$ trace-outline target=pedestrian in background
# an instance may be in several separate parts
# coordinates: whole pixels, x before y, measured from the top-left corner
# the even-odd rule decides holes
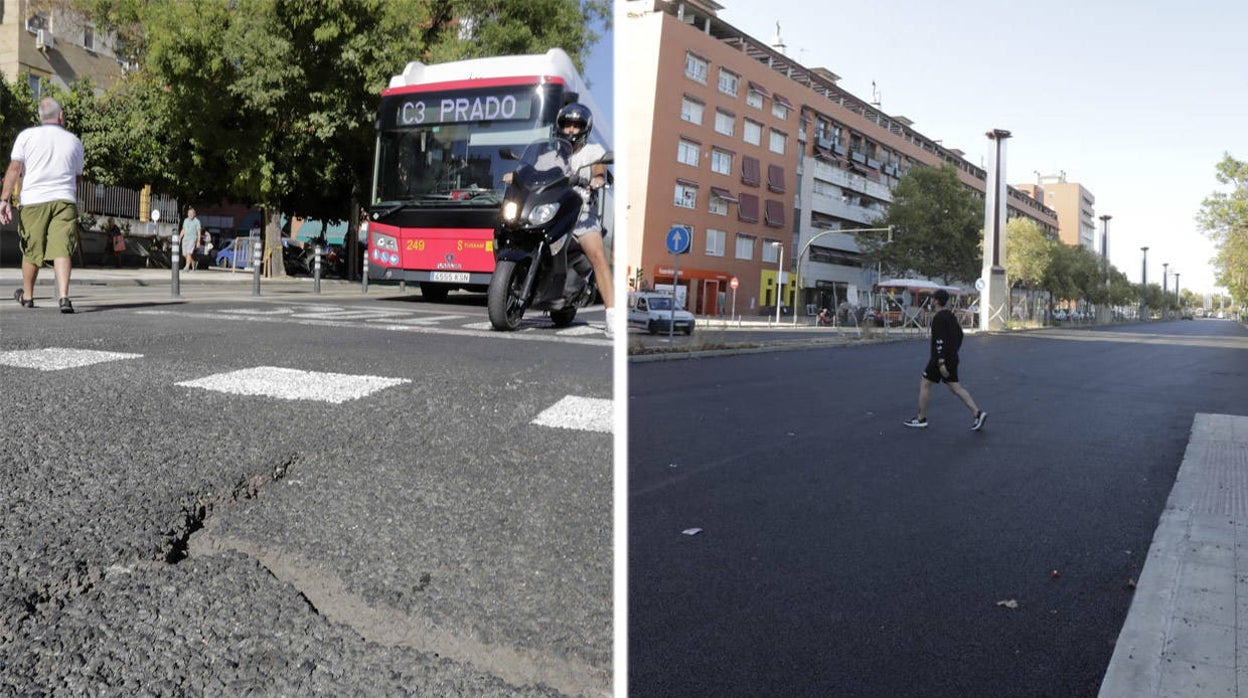
[[[113,259],[117,268],[121,267],[121,253],[125,251],[126,245],[124,235],[121,229],[112,217],[107,217],[102,227],[102,229],[106,236],[104,252],[105,257],[111,256]]]
[[[62,107],[54,98],[44,98],[39,103],[40,125],[22,130],[15,139],[9,164],[0,191],[0,224],[8,224],[13,218],[12,198],[19,176],[22,180],[21,205],[18,210],[19,244],[22,256],[22,287],[14,293],[15,300],[24,307],[34,308],[33,289],[40,269],[47,259],[52,259],[59,308],[62,313],[74,313],[73,306],[68,296],[71,270],[71,256],[77,240],[76,228],[78,224],[77,185],[83,171],[84,148],[79,138],[65,129]]]
[[[908,427],[927,428],[927,411],[932,386],[943,381],[952,393],[962,400],[974,416],[970,429],[976,431],[981,429],[988,414],[979,409],[971,396],[959,383],[958,370],[959,359],[958,354],[963,336],[961,327],[955,316],[947,307],[949,295],[945,289],[939,289],[931,296],[938,308],[931,321],[930,358],[921,378],[917,416],[903,423]]]
[[[183,269],[189,273],[196,265],[195,250],[201,245],[202,227],[200,222],[196,217],[196,210],[190,206],[187,210],[187,217],[183,222],[181,229],[181,251],[185,260]]]

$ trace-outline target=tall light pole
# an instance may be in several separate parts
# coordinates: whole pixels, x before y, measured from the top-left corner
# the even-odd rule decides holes
[[[1180,274],[1176,270],[1175,275],[1175,295],[1176,305],[1180,305],[1180,311],[1182,310],[1181,305],[1181,300],[1179,282]]]
[[[1163,263],[1163,296],[1168,296],[1168,271],[1169,263]]]
[[[1004,154],[1004,141],[1011,137],[1009,130],[995,129],[986,133],[987,137],[994,142],[994,162],[988,178],[985,201],[985,224],[984,257],[982,276],[984,287],[981,292],[980,309],[980,328],[988,330],[999,330],[1005,328],[1006,311],[1008,304],[1004,264],[1005,259],[1003,226],[1006,220],[1006,192]]]
[[[1144,314],[1147,307],[1146,303],[1147,297],[1147,256],[1148,246],[1142,246],[1141,250],[1143,254],[1142,269],[1142,277],[1141,288],[1142,292],[1141,301],[1141,320],[1145,319]]]
[[[1112,311],[1110,297],[1110,264],[1108,260],[1108,228],[1112,215],[1106,214],[1099,217],[1103,224],[1101,249],[1105,275],[1106,297],[1106,304],[1107,310],[1111,310],[1110,315],[1106,315],[1103,320],[1107,321],[1111,319]]]
[[[779,325],[780,321],[782,298],[782,292],[783,248],[783,244],[777,241],[773,241],[772,246],[778,249],[779,253],[776,284],[777,288],[776,309],[776,324]]]

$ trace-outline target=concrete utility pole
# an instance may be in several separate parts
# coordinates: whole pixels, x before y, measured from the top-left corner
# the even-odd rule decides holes
[[[1144,315],[1147,309],[1147,256],[1148,246],[1143,246],[1140,248],[1143,254],[1141,289],[1142,293],[1140,305],[1140,319],[1143,320],[1149,319]]]
[[[1005,140],[1011,137],[1011,132],[1001,129],[994,129],[985,135],[995,143],[992,167],[988,167],[988,179],[986,188],[984,258],[980,304],[980,328],[988,330],[1004,330],[1008,304],[1008,289],[1004,270],[1005,250],[1004,225],[1007,219],[1007,193],[1005,173]]]

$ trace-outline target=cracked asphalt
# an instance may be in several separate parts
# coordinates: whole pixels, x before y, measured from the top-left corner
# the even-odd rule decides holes
[[[235,695],[602,696],[611,692],[611,434],[534,425],[536,415],[565,396],[611,398],[611,349],[603,343],[503,340],[429,330],[414,334],[358,326],[232,322],[215,317],[232,308],[278,308],[301,299],[203,296],[192,286],[173,314],[143,312],[170,301],[161,291],[78,288],[75,315],[62,317],[52,308],[0,307],[0,353],[57,347],[142,355],[49,372],[0,363],[0,475],[0,695]],[[341,404],[222,393],[177,383],[259,365],[408,380]],[[384,298],[334,298],[338,313],[382,307]],[[437,311],[480,321],[486,309],[460,304]]]

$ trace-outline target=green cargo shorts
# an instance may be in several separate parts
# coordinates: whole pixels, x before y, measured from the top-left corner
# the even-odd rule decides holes
[[[41,267],[46,260],[70,257],[76,247],[78,218],[76,204],[68,201],[55,201],[38,204],[21,206],[18,211],[20,248],[23,261]]]

